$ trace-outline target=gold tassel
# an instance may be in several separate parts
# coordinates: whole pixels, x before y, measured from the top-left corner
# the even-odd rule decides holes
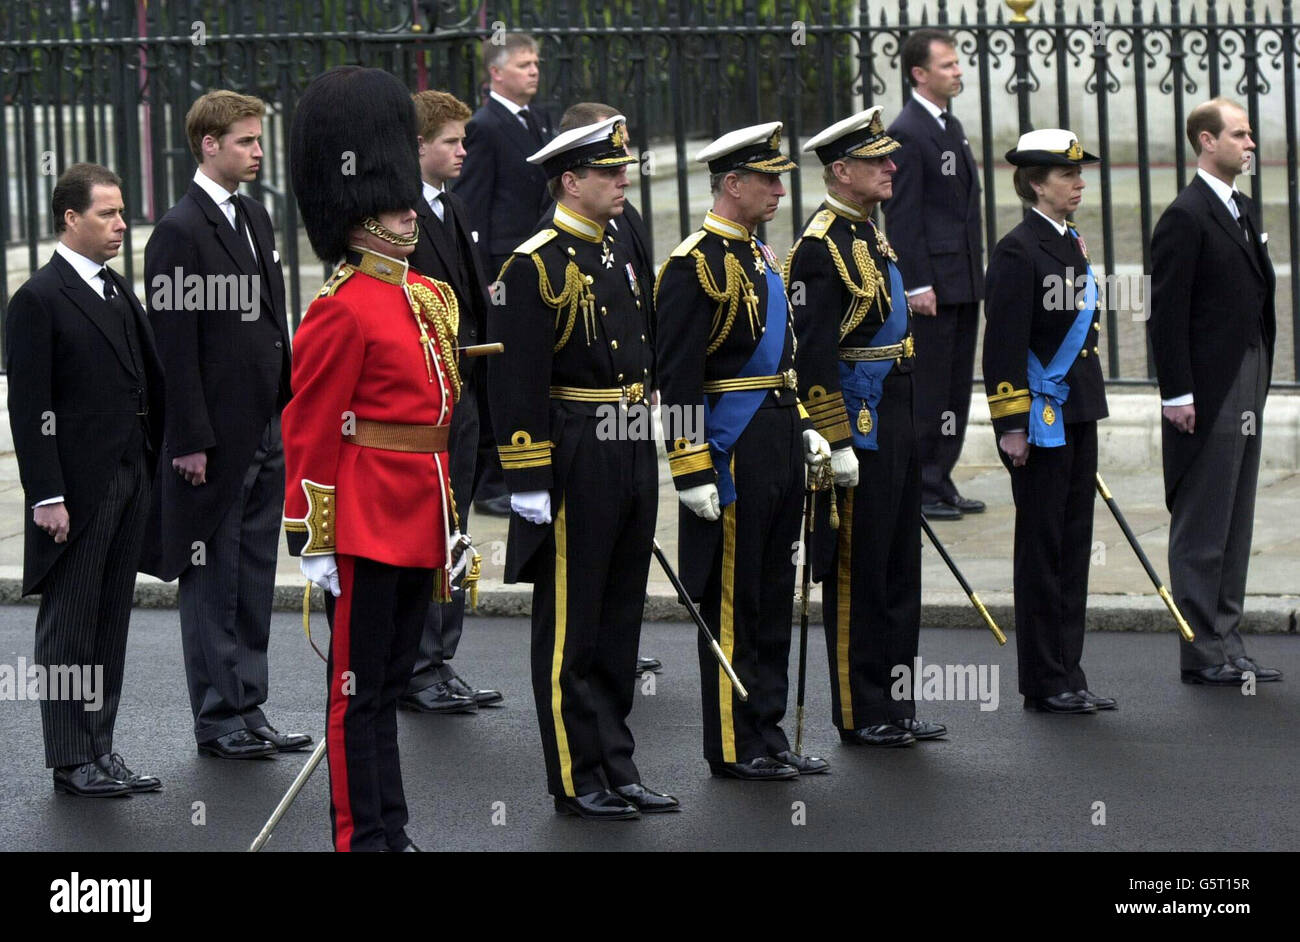
[[[468,569],[463,579],[463,587],[467,596],[469,611],[477,611],[479,582],[481,574],[481,557],[479,553],[471,549],[472,555]]]

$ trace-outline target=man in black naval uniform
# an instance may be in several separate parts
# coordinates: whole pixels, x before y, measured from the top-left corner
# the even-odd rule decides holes
[[[1024,134],[1006,159],[1017,167],[1014,183],[1017,194],[1032,209],[993,249],[986,276],[986,325],[983,348],[983,370],[994,431],[998,436],[1000,458],[1010,474],[1016,508],[1014,578],[1016,632],[1020,689],[1027,707],[1050,713],[1088,713],[1115,708],[1115,701],[1089,692],[1080,662],[1083,649],[1097,461],[1097,420],[1108,416],[1099,352],[1095,285],[1082,238],[1067,217],[1078,209],[1084,187],[1081,166],[1099,160],[1082,149],[1076,137],[1066,129],[1042,129]]]
[[[913,411],[913,347],[910,312],[894,250],[869,218],[877,203],[890,196],[895,163],[888,157],[901,146],[885,132],[878,105],[835,124],[809,140],[802,150],[816,153],[823,165],[828,194],[792,250],[786,268],[799,344],[796,360],[800,394],[816,427],[830,443],[836,485],[844,487],[838,530],[830,527],[829,503],[819,506],[812,553],[814,576],[823,583],[826,639],[832,691],[832,718],[844,742],[859,745],[899,746],[946,735],[944,725],[916,719],[912,690],[896,696],[894,666],[913,664],[917,654],[921,606],[920,465]]]
[[[527,160],[544,168],[556,207],[542,229],[516,248],[497,277],[506,303],[489,309],[489,340],[504,342],[505,352],[488,366],[492,419],[512,506],[505,581],[532,581],[532,675],[548,783],[558,813],[602,820],[632,819],[641,813],[675,810],[677,800],[644,787],[632,758],[635,743],[627,724],[635,689],[634,669],[657,510],[657,463],[646,393],[652,355],[637,270],[605,225],[621,211],[627,180],[622,115],[563,133]]]
[[[655,301],[660,320],[657,353],[664,433],[673,479],[685,511],[679,511],[679,555],[681,576],[750,696],[741,702],[703,641],[699,647],[702,684],[704,752],[713,774],[749,780],[783,780],[829,769],[824,759],[794,754],[780,723],[786,710],[794,567],[803,500],[805,462],[815,467],[830,459],[829,445],[810,425],[796,395],[793,328],[778,259],[753,233],[759,224],[772,218],[784,193],[779,175],[797,166],[779,150],[781,123],[774,122],[732,131],[703,149],[695,159],[708,165],[714,203],[701,228],[675,248],[658,276]]]

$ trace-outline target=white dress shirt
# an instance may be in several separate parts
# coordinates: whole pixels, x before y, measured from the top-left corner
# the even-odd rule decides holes
[[[444,221],[444,204],[441,198],[445,192],[445,187],[441,188],[434,186],[428,182],[422,181],[422,186],[423,198],[440,221]]]
[[[520,113],[529,106],[518,104],[505,97],[492,89],[490,96],[509,110],[512,115],[516,117],[524,128],[528,129],[527,119]]]
[[[233,199],[235,192],[229,191],[206,175],[201,167],[195,171],[193,180],[216,204],[222,211],[233,228],[238,229],[235,206]],[[255,261],[257,254],[251,231],[251,225],[246,230],[247,240]]]

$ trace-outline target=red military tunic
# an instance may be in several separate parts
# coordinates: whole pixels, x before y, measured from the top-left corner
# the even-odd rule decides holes
[[[450,502],[447,452],[423,453],[362,446],[348,439],[359,423],[378,422],[409,426],[449,426],[459,385],[453,353],[458,315],[456,300],[447,286],[414,273],[401,261],[371,252],[352,253],[312,302],[294,338],[293,397],[283,412],[282,425],[286,465],[285,527],[292,555],[342,554],[363,557],[392,566],[433,569],[445,566]]]

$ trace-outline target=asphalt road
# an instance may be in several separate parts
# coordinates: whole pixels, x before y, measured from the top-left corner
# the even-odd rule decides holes
[[[999,650],[984,631],[924,630],[920,654],[929,663],[998,666],[998,709],[983,711],[976,701],[920,703],[919,715],[949,724],[951,738],[895,751],[842,747],[830,723],[824,642],[819,628],[811,631],[806,751],[829,758],[833,772],[788,783],[754,784],[712,779],[700,755],[699,672],[690,625],[647,624],[641,650],[662,658],[666,668],[638,698],[631,718],[644,782],[681,798],[684,812],[607,825],[556,817],[547,794],[527,668],[528,626],[525,620],[471,620],[455,663],[470,683],[503,688],[506,705],[471,716],[437,717],[400,713],[399,721],[411,836],[427,850],[1299,850],[1300,819],[1293,811],[1294,784],[1300,769],[1300,640],[1292,635],[1250,636],[1247,643],[1258,661],[1287,671],[1285,683],[1261,685],[1253,697],[1234,689],[1192,688],[1178,682],[1176,643],[1170,635],[1106,632],[1089,636],[1085,657],[1091,689],[1120,699],[1118,712],[1082,717],[1052,717],[1023,711],[1017,692],[1014,640]],[[54,795],[43,761],[38,704],[28,701],[0,702],[0,850],[241,850],[247,847],[308,755],[229,763],[197,756],[194,751],[175,611],[137,611],[134,615],[116,745],[133,769],[162,777],[163,792],[123,799],[89,800]],[[302,636],[299,616],[276,614],[272,627],[270,720],[282,730],[322,733],[323,667]],[[329,851],[327,776],[320,768],[274,834],[267,850]],[[0,607],[0,666],[31,655],[35,607]],[[325,637],[324,616],[316,616],[318,639]]]

